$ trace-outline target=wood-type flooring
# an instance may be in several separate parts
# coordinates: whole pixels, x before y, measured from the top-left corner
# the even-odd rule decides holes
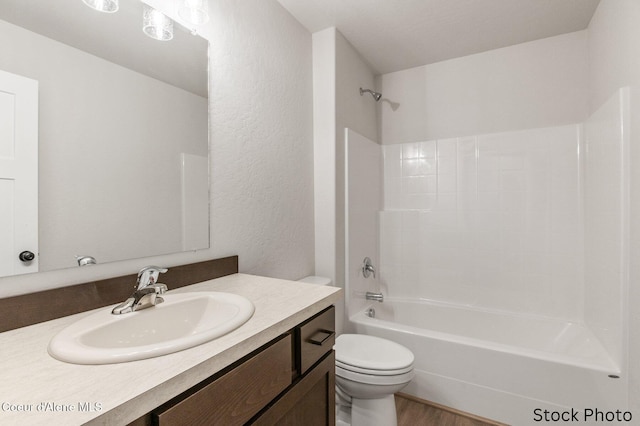
[[[398,394],[395,396],[396,402],[396,408],[398,419],[398,426],[498,426],[502,424],[468,414],[459,412],[423,402],[405,395]]]

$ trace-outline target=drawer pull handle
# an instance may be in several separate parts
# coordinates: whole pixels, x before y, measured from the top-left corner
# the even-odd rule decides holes
[[[330,338],[335,335],[335,332],[327,330],[319,330],[319,331],[309,338],[308,341],[310,343],[321,346]]]

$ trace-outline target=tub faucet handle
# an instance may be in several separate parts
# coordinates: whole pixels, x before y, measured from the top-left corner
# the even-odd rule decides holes
[[[365,257],[362,267],[362,271],[364,278],[368,278],[372,273],[374,280],[376,277],[375,272],[375,268],[372,263],[370,258],[369,257]]]

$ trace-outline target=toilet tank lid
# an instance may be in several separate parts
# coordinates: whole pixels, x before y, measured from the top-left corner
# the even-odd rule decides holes
[[[313,284],[315,285],[330,286],[332,282],[330,278],[319,276],[308,276],[304,278],[303,278],[297,281]]]

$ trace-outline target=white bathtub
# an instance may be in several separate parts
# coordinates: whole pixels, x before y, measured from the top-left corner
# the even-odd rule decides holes
[[[627,379],[588,328],[583,325],[544,318],[511,314],[423,301],[385,299],[383,303],[371,304],[377,313],[375,318],[367,317],[366,309],[349,318],[355,332],[387,338],[404,345],[414,352],[416,377],[403,392],[434,402],[513,425],[540,424],[535,410],[578,410],[580,416],[585,416],[584,410],[626,410],[619,401],[625,401]],[[589,423],[581,417],[580,423]]]

